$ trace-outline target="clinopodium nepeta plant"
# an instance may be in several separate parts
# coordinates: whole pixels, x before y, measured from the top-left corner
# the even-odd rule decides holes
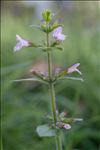
[[[62,150],[62,144],[61,135],[61,131],[64,130],[71,129],[71,124],[74,122],[78,121],[82,121],[82,119],[80,118],[68,118],[66,117],[66,113],[64,112],[59,113],[58,109],[57,108],[55,97],[55,85],[58,80],[70,79],[74,80],[78,80],[83,81],[83,79],[81,78],[73,77],[69,76],[74,72],[76,72],[80,74],[81,75],[82,74],[79,70],[78,68],[80,64],[81,63],[77,63],[68,68],[64,70],[60,69],[62,68],[57,68],[54,70],[53,71],[52,60],[53,51],[54,49],[63,50],[63,47],[61,47],[62,42],[66,39],[66,35],[62,34],[62,25],[52,20],[54,20],[54,16],[52,12],[49,10],[44,10],[42,13],[42,18],[43,18],[40,26],[38,26],[38,29],[45,33],[46,39],[46,40],[43,44],[39,45],[24,39],[21,36],[17,35],[16,34],[16,39],[18,42],[14,48],[14,51],[18,51],[22,48],[25,47],[29,47],[38,48],[45,52],[47,54],[48,64],[48,72],[40,72],[35,70],[31,70],[32,75],[33,73],[33,78],[24,79],[16,80],[14,81],[37,81],[46,84],[46,85],[48,88],[50,93],[51,105],[51,115],[48,115],[47,118],[48,121],[47,124],[38,126],[36,130],[37,130],[38,135],[41,137],[45,137],[49,136],[50,137],[55,137],[56,147],[57,150]],[[53,37],[52,38],[52,39],[49,38]]]

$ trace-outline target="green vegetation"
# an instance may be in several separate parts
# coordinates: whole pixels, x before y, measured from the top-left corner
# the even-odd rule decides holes
[[[30,72],[30,68],[34,67],[34,64],[40,68],[41,68],[42,60],[46,59],[46,54],[41,51],[37,49],[27,48],[21,50],[21,51],[14,53],[12,48],[16,45],[15,36],[17,33],[26,39],[30,39],[30,41],[40,42],[43,37],[42,32],[37,30],[38,29],[28,26],[33,22],[37,25],[38,19],[31,11],[27,10],[27,13],[21,12],[21,15],[11,13],[10,6],[5,5],[3,10],[2,8],[1,29],[1,53],[2,71],[1,69],[2,77],[2,81],[1,85],[2,89],[2,140],[3,150],[47,150],[51,149],[52,144],[52,150],[55,149],[54,139],[50,138],[41,138],[37,136],[36,129],[37,125],[46,123],[45,115],[50,113],[47,111],[50,110],[48,103],[49,99],[47,95],[48,90],[47,87],[35,82],[23,82],[15,83],[11,81],[17,79],[31,76]],[[62,52],[58,50],[54,52],[54,60],[55,64],[59,64],[59,67],[66,68],[75,63],[80,62],[80,69],[83,74],[84,82],[82,83],[77,81],[69,80],[63,81],[56,84],[57,103],[60,111],[65,110],[68,116],[79,117],[85,120],[79,124],[74,124],[71,130],[64,130],[65,135],[62,135],[63,141],[64,150],[72,150],[76,149],[81,150],[99,150],[100,146],[99,144],[100,138],[100,98],[99,94],[100,86],[100,74],[99,70],[100,64],[100,50],[99,52],[100,45],[99,40],[100,36],[99,29],[99,13],[98,2],[72,2],[75,3],[75,9],[68,11],[66,10],[61,12],[62,16],[58,15],[57,17],[62,17],[64,21],[64,29],[63,33],[68,35],[67,39],[64,43],[64,51]],[[41,60],[40,64],[37,62]],[[23,8],[24,11],[24,5]]]

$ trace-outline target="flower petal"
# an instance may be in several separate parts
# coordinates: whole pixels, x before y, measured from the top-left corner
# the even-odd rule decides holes
[[[66,36],[63,34],[59,34],[58,39],[58,40],[63,41],[64,41]]]
[[[55,34],[53,35],[57,35],[62,32],[62,27],[59,27],[55,29],[53,33]]]
[[[64,124],[63,128],[67,129],[71,129],[71,126],[68,124]]]
[[[23,39],[17,34],[16,35],[16,40],[19,41]]]
[[[14,51],[18,51],[22,48],[22,44],[21,43],[17,43],[15,47],[14,46]]]
[[[81,75],[83,74],[77,69],[76,68],[76,72],[77,72]]]
[[[16,37],[16,41],[18,41],[18,42],[14,48],[14,51],[19,51],[21,48],[30,46],[30,45],[29,41],[25,40],[22,38],[20,38],[22,37],[17,34]]]
[[[60,27],[56,28],[53,32],[53,36],[56,40],[61,41],[65,40],[65,35],[61,33],[62,31],[62,27]]]
[[[81,75],[82,74],[77,68],[80,64],[81,63],[77,63],[68,68],[67,73],[71,73],[76,71],[77,72]]]
[[[79,63],[77,63],[73,65],[70,67],[76,68],[81,64]]]

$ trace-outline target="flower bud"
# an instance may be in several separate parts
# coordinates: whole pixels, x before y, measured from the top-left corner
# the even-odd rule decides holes
[[[43,16],[44,21],[49,22],[52,20],[52,15],[53,15],[50,10],[47,9],[43,11],[42,14],[42,18]]]
[[[71,126],[68,124],[64,124],[63,127],[65,129],[71,129]]]

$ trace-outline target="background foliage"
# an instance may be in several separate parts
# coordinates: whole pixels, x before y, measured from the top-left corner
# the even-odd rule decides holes
[[[26,48],[18,52],[14,53],[12,48],[16,45],[15,37],[16,33],[27,39],[34,42],[41,42],[41,38],[45,40],[44,33],[34,28],[30,27],[31,24],[39,24],[40,17],[39,19],[38,17],[41,12],[40,10],[36,14],[37,6],[42,6],[44,2],[33,2],[32,6],[27,4],[27,5],[23,2],[15,2],[5,1],[2,2],[1,33],[1,55],[2,71],[1,69],[2,77],[2,142],[3,146],[2,150],[49,150],[52,144],[52,150],[55,149],[54,138],[39,138],[36,132],[36,126],[42,124],[46,122],[45,115],[50,113],[50,104],[48,96],[48,88],[43,85],[39,84],[35,82],[31,83],[32,82],[26,83],[28,82],[13,83],[12,80],[31,76],[29,71],[33,66],[38,67],[38,69],[45,69],[46,62],[42,61],[45,59],[46,61],[46,54],[39,50],[38,49]],[[100,60],[100,45],[99,40],[100,36],[99,23],[99,9],[100,3],[91,1],[83,2],[82,1],[78,2],[72,1],[74,2],[54,2],[52,1],[50,5],[48,4],[56,15],[56,19],[60,19],[64,24],[64,28],[63,33],[68,35],[68,37],[64,43],[64,52],[54,50],[53,57],[54,63],[61,67],[65,68],[75,63],[80,62],[81,64],[80,69],[83,74],[84,82],[82,83],[75,81],[63,81],[56,84],[56,97],[58,108],[60,111],[66,111],[68,116],[80,117],[84,119],[83,123],[74,124],[71,130],[64,131],[64,134],[62,134],[63,140],[64,150],[71,150],[75,149],[82,150],[99,150],[100,146],[99,144],[100,138],[100,133],[99,135],[100,127],[100,98],[99,94],[100,86],[100,74],[99,70],[100,64],[99,58]]]

